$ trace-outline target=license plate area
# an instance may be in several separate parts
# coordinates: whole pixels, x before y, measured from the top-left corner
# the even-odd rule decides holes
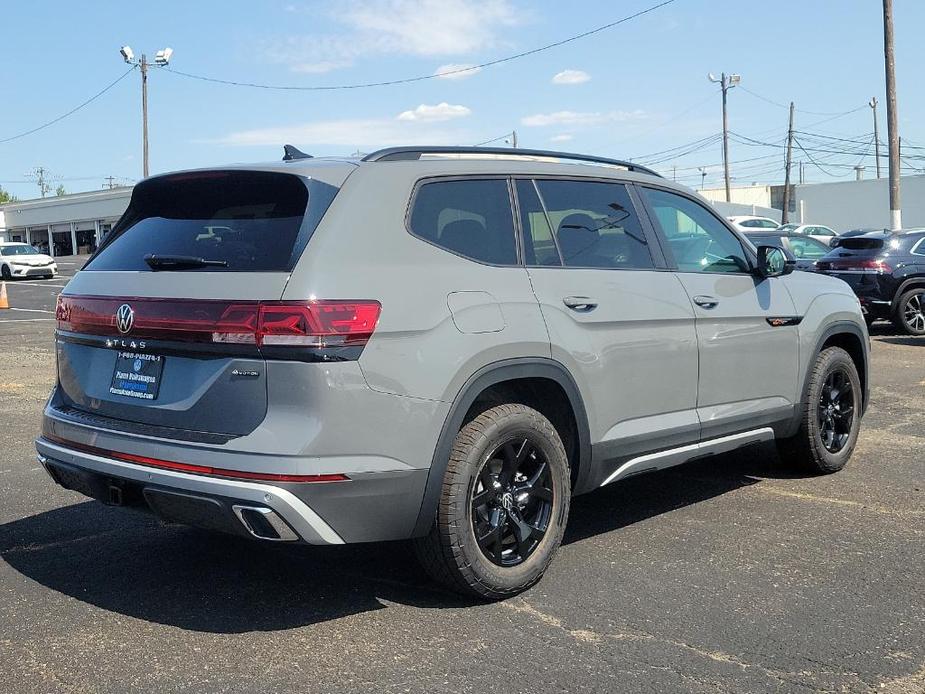
[[[145,400],[153,400],[157,398],[161,382],[164,363],[165,359],[159,355],[119,351],[117,357],[109,390],[110,394]]]

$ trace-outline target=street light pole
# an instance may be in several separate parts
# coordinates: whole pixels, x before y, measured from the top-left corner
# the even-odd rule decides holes
[[[148,69],[151,65],[147,60],[146,55],[142,54],[139,60],[135,60],[134,54],[130,46],[124,46],[119,50],[125,62],[140,68],[142,89],[142,113],[143,145],[143,175],[146,179],[149,174],[149,152],[148,129],[148,104],[147,89]],[[157,51],[155,55],[154,64],[159,67],[165,67],[169,62],[173,51],[170,47]]]
[[[709,81],[721,84],[722,98],[723,122],[723,156],[725,187],[726,202],[731,202],[730,168],[729,159],[728,126],[727,97],[727,93],[729,89],[739,84],[741,77],[737,74],[731,74],[727,76],[726,73],[721,73],[721,78],[717,80],[711,72],[708,76]]]
[[[890,230],[898,230],[902,228],[901,200],[900,195],[900,159],[895,71],[894,43],[893,38],[893,5],[892,0],[883,0],[884,47],[887,106],[889,158],[890,221]]]
[[[139,64],[141,74],[142,90],[142,107],[143,129],[143,178],[149,177],[149,157],[147,101],[147,76],[148,64],[145,54],[142,54]]]

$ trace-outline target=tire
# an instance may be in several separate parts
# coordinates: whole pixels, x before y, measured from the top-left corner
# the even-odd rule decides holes
[[[925,335],[925,287],[916,287],[902,294],[898,302],[893,319],[895,326],[910,335],[916,336]]]
[[[559,547],[567,520],[571,494],[569,465],[561,439],[550,421],[537,411],[522,404],[501,404],[486,410],[463,426],[457,435],[448,462],[434,523],[429,534],[414,541],[416,554],[428,575],[456,592],[486,600],[500,600],[520,593],[539,581]],[[476,534],[484,537],[481,546]]]
[[[2,277],[2,280],[7,281],[12,279],[12,274],[10,270],[9,266],[4,265],[0,271],[0,277]]]
[[[846,465],[856,444],[860,426],[860,417],[863,394],[856,366],[848,353],[840,347],[830,347],[820,353],[811,372],[805,398],[801,405],[801,423],[798,433],[792,438],[778,441],[778,447],[782,460],[806,471],[818,474],[826,474],[839,471]],[[837,391],[839,396],[837,402],[833,397],[833,391]]]

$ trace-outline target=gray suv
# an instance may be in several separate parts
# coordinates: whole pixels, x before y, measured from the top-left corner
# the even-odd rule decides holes
[[[492,600],[516,594],[539,580],[563,538],[571,498],[636,474],[775,439],[785,461],[822,474],[841,469],[854,449],[868,393],[868,336],[858,300],[844,281],[794,270],[792,259],[777,247],[754,247],[697,195],[636,164],[582,155],[487,148],[392,148],[358,158],[312,158],[288,147],[284,162],[166,174],[139,182],[124,217],[58,299],[56,341],[58,380],[44,411],[38,458],[56,483],[112,505],[143,507],[164,519],[276,542],[323,544],[411,539],[429,574],[455,589]]]

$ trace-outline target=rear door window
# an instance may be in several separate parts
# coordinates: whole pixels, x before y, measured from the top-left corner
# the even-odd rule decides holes
[[[136,186],[129,207],[117,226],[85,268],[89,270],[150,271],[145,255],[193,257],[216,262],[204,267],[195,267],[195,271],[242,272],[282,272],[291,270],[307,243],[312,232],[338,190],[334,186],[284,173],[239,171],[209,171],[171,175],[149,179]]]
[[[538,180],[536,182],[551,227],[554,231],[557,244],[564,266],[621,269],[653,269],[654,265],[646,238],[625,185],[618,183],[570,180]]]
[[[413,234],[439,247],[472,260],[497,265],[512,265],[517,263],[513,216],[507,179],[456,179],[425,182],[417,189],[408,226]]]

